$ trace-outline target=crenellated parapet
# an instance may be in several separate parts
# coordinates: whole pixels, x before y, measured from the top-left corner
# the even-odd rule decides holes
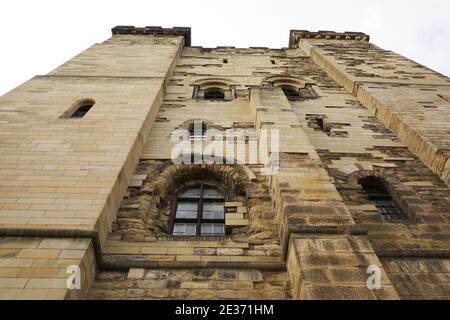
[[[183,36],[185,40],[185,45],[190,47],[191,43],[191,27],[181,27],[165,28],[157,26],[136,27],[134,26],[117,26],[112,29],[112,35],[124,35],[128,34],[135,35],[145,35],[168,36]]]
[[[295,48],[299,41],[303,39],[314,39],[337,40],[349,40],[369,42],[370,36],[364,33],[358,32],[345,32],[341,33],[332,31],[321,31],[313,32],[305,30],[291,30],[290,33],[289,48]]]

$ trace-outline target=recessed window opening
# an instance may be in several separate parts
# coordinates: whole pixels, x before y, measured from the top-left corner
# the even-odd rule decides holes
[[[281,86],[281,88],[283,91],[285,95],[288,99],[289,100],[296,100],[300,98],[299,94],[299,90],[297,88],[290,86]]]
[[[93,99],[83,99],[78,101],[73,105],[72,105],[70,109],[63,114],[62,117],[69,118],[83,118],[91,109],[94,106],[95,102]]]
[[[205,90],[204,98],[207,100],[224,100],[225,98],[225,93],[223,89],[214,87],[213,88],[209,88]]]
[[[72,114],[71,118],[80,118],[84,117],[89,110],[94,106],[92,105],[83,105],[79,107],[78,107],[76,111]]]
[[[189,130],[190,136],[190,140],[202,140],[206,138],[207,124],[200,120],[196,120],[190,125]]]
[[[359,184],[362,186],[365,193],[368,198],[374,205],[382,216],[387,219],[397,219],[401,218],[401,213],[397,207],[393,199],[380,179],[372,176],[359,179]]]

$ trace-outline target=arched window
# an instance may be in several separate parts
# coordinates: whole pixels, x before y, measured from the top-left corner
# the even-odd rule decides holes
[[[77,108],[77,110],[72,114],[71,118],[80,118],[84,117],[87,112],[91,109],[93,105],[84,105]]]
[[[201,100],[218,101],[222,102],[231,101],[235,95],[235,85],[230,81],[226,79],[218,78],[207,78],[196,81],[192,85],[194,86],[193,95],[193,99]]]
[[[300,98],[299,91],[298,89],[292,86],[288,86],[284,85],[280,87],[283,91],[288,100],[296,100]]]
[[[314,84],[307,81],[307,80],[287,75],[275,75],[264,79],[263,84],[275,87],[281,88],[288,100],[293,101],[302,101],[310,99],[314,99],[319,97],[313,88]]]
[[[224,209],[225,195],[217,188],[205,184],[202,184],[186,189],[178,194],[177,201],[172,219],[172,234],[175,236],[221,236],[225,234],[225,218]]]
[[[380,214],[387,219],[397,219],[401,218],[401,213],[397,207],[392,197],[387,190],[381,179],[377,178],[373,176],[368,177],[359,179],[359,183],[362,187],[365,193],[368,198],[375,206]]]
[[[87,99],[81,99],[77,101],[67,110],[61,115],[61,118],[72,118],[76,119],[79,118],[83,118],[91,109],[94,105],[95,104],[95,100],[89,98]]]
[[[74,110],[72,114],[69,116],[72,118],[82,118],[86,115],[87,111],[88,113],[95,103],[95,101],[91,99],[85,99],[77,102],[76,105],[71,108],[73,110]]]
[[[209,88],[205,90],[204,97],[205,100],[224,100],[225,98],[225,92],[223,89],[215,87],[211,88]]]
[[[201,120],[195,120],[190,124],[189,128],[190,140],[203,140],[206,136],[207,126],[205,122]]]

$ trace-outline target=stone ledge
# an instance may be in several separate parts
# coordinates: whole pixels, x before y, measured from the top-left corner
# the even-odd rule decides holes
[[[158,259],[152,260],[146,260],[144,256],[136,255],[103,255],[100,270],[105,271],[124,271],[128,272],[130,268],[161,269],[202,269],[209,268],[232,269],[240,269],[238,270],[253,269],[263,271],[286,271],[286,262],[281,260],[274,259],[257,261],[234,261],[230,260],[218,261],[174,261],[163,261]]]
[[[289,48],[294,48],[295,44],[301,39],[314,39],[337,40],[349,40],[364,41],[369,42],[370,36],[364,33],[360,32],[346,32],[340,33],[332,31],[321,31],[313,32],[305,30],[291,30],[290,33]]]
[[[183,36],[185,39],[185,46],[191,46],[191,27],[182,27],[164,28],[157,26],[149,26],[138,28],[140,27],[128,26],[117,26],[112,29],[112,35],[124,35],[128,34],[135,35],[148,35],[171,36]]]

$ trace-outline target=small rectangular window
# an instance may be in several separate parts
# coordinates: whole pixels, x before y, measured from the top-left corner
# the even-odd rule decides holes
[[[225,64],[228,63],[228,59],[224,58],[226,59],[223,59],[223,63]]]

